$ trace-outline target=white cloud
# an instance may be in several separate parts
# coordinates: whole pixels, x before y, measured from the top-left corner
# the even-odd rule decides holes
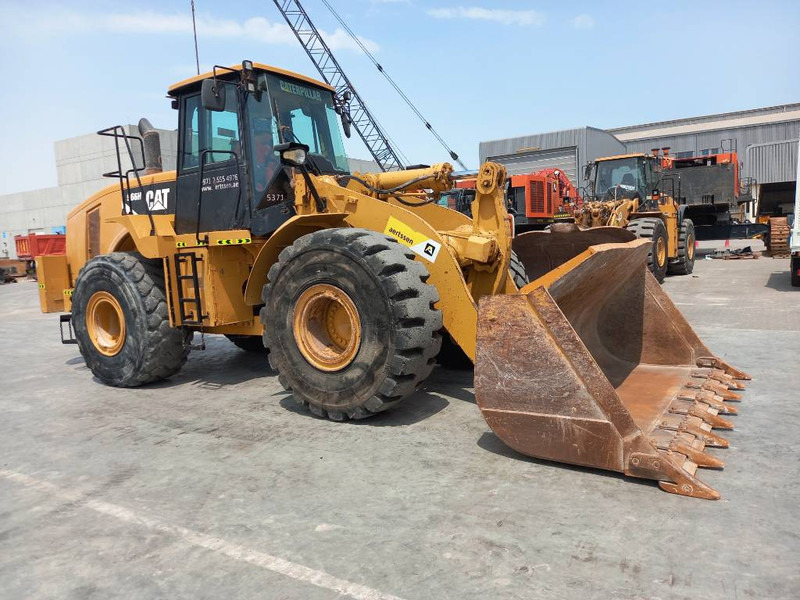
[[[594,28],[595,24],[595,20],[591,15],[587,14],[578,14],[572,21],[572,25],[575,29],[584,30],[590,29]]]
[[[426,14],[439,19],[468,19],[494,21],[506,25],[542,26],[546,20],[543,13],[533,10],[520,10],[490,9],[479,7],[457,7],[455,8],[441,8],[428,10]]]
[[[192,22],[190,14],[162,13],[150,11],[97,15],[67,11],[48,11],[27,19],[24,27],[17,27],[16,31],[25,32],[26,37],[35,32],[54,34],[67,34],[101,32],[140,35],[192,35]],[[270,21],[262,17],[254,17],[241,21],[202,16],[197,18],[198,38],[243,38],[267,44],[288,45],[299,44],[289,25]],[[320,29],[320,34],[332,50],[358,50],[357,43],[343,30],[338,28],[331,33]],[[370,52],[378,52],[379,46],[376,42],[359,36],[360,40]],[[31,14],[20,13],[19,17],[23,19]]]

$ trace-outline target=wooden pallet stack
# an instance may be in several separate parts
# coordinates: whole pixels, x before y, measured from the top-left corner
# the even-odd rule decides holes
[[[790,254],[788,240],[790,232],[787,217],[770,217],[770,240],[769,253],[774,258],[788,258]]]

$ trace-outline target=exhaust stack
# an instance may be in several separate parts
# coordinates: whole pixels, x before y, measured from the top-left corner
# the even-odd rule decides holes
[[[160,136],[147,118],[141,118],[138,124],[139,132],[143,139],[144,145],[144,154],[145,158],[144,173],[146,175],[161,173],[163,170],[160,143]]]

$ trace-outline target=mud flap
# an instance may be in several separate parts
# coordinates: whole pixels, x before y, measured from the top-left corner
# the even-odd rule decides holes
[[[475,375],[476,400],[491,429],[508,445],[522,454],[544,459],[612,470],[632,476],[657,480],[662,489],[679,494],[710,499],[721,497],[695,475],[698,467],[722,468],[722,461],[706,452],[706,447],[725,447],[729,444],[713,430],[734,428],[727,416],[737,412],[728,402],[741,399],[736,392],[749,377],[711,354],[645,266],[649,240],[591,246],[522,289],[520,294],[486,297],[480,300]]]

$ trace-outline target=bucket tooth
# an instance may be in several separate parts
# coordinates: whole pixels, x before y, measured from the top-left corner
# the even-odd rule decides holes
[[[685,387],[693,389],[713,391],[715,394],[722,397],[725,401],[741,401],[742,396],[734,392],[728,390],[728,387],[714,380],[709,379],[701,383],[697,381],[690,381],[686,383]]]
[[[686,432],[702,440],[709,447],[727,448],[730,445],[728,441],[712,431],[712,427],[701,419],[690,415],[685,415],[666,413],[662,418],[659,427],[665,429]]]
[[[688,400],[677,398],[669,405],[668,411],[677,414],[686,414],[700,418],[715,429],[734,429],[733,423],[719,416],[718,411],[706,404],[699,401]]]
[[[700,441],[701,447],[698,449],[695,444],[686,441],[680,436],[676,436],[670,448],[673,452],[677,452],[686,455],[689,459],[700,467],[720,469],[724,468],[724,462],[708,454],[703,451],[704,444],[699,440],[694,441]]]
[[[713,432],[711,426],[700,419],[692,416],[687,416],[685,424],[682,425],[682,430],[694,435],[703,440],[706,445],[710,447],[725,448],[729,448],[729,442],[724,438]]]
[[[689,409],[688,414],[699,417],[707,423],[714,429],[733,430],[735,425],[731,422],[719,416],[715,409],[705,406],[700,403],[696,403]]]
[[[682,481],[677,483],[666,481],[659,481],[659,487],[663,490],[674,494],[712,500],[717,500],[722,497],[718,492],[695,477],[692,476],[681,477]]]
[[[745,389],[745,385],[737,381],[732,377],[721,370],[717,369],[708,369],[710,370],[693,371],[691,376],[697,378],[711,380],[723,385],[726,389],[733,390],[740,390]]]
[[[689,390],[687,391],[682,391],[678,396],[680,399],[695,400],[706,404],[718,411],[721,414],[738,414],[738,410],[731,406],[725,404],[721,397],[708,390],[699,391],[699,392]]]
[[[720,389],[711,388],[707,388],[712,391],[721,397],[726,401],[735,401],[740,402],[742,398],[740,394],[730,391],[726,388]]]
[[[738,381],[730,375],[719,369],[713,369],[711,372],[710,378],[719,382],[728,387],[728,389],[735,390],[742,390],[746,388],[745,384]]]
[[[720,469],[724,467],[724,462],[704,452],[705,444],[702,436],[698,436],[681,430],[671,430],[659,427],[650,436],[650,438],[659,450],[682,454],[698,466],[705,468],[713,468]]]
[[[720,358],[715,356],[702,356],[697,359],[697,366],[702,367],[717,368],[727,375],[735,379],[742,380],[750,380],[751,376],[744,372],[728,364],[727,362]]]
[[[647,457],[646,461],[636,454],[632,455],[631,462],[638,461],[638,466],[630,470],[631,474],[657,479],[662,490],[675,494],[706,499],[715,500],[720,498],[720,494],[695,476],[698,464],[691,460],[684,454],[667,450],[657,450],[657,457]],[[656,470],[646,475],[648,469]]]

